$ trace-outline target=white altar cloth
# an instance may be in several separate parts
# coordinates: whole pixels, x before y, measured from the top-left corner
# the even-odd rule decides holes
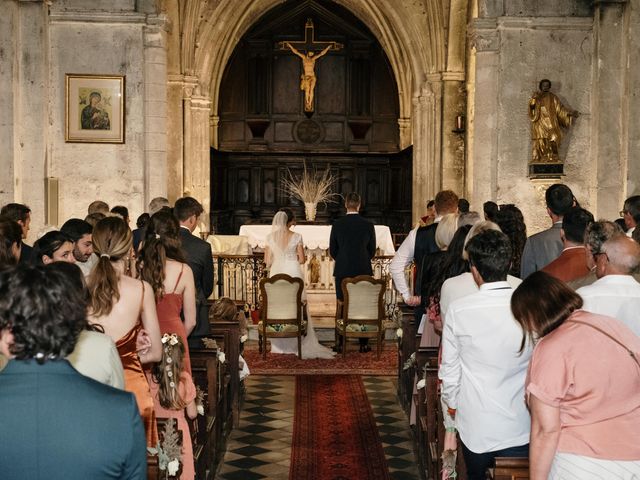
[[[327,225],[296,225],[291,230],[302,235],[304,246],[310,250],[317,249],[327,250],[329,246],[331,226]],[[253,248],[264,248],[266,245],[266,238],[272,229],[271,225],[241,225],[239,235],[248,237],[249,245]],[[376,245],[382,255],[394,255],[395,251],[389,227],[385,225],[375,225]]]

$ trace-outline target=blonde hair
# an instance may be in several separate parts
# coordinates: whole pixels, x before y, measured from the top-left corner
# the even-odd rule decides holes
[[[120,293],[118,289],[119,274],[111,263],[121,260],[130,253],[132,246],[132,232],[122,219],[118,217],[106,217],[98,222],[92,232],[92,238],[94,251],[99,258],[97,263],[88,278],[87,284],[91,300],[90,305],[92,315],[98,317],[109,314],[112,310],[113,306],[120,298]]]
[[[158,399],[161,406],[168,409],[175,410],[181,410],[186,407],[186,403],[179,393],[178,388],[183,367],[185,352],[185,346],[181,337],[175,333],[167,333],[163,335],[163,352],[161,360],[153,366],[153,379],[159,385],[158,394]],[[171,338],[177,339],[177,344],[171,345]]]
[[[489,230],[501,231],[500,227],[495,223],[491,221],[485,220],[486,221],[481,221],[474,224],[469,231],[465,239],[463,248],[462,257],[465,260],[469,260],[468,253],[466,248],[469,241],[476,235]]]
[[[444,215],[437,226],[435,234],[435,242],[440,250],[445,250],[450,243],[458,227],[458,219],[459,215],[456,213],[450,213]]]

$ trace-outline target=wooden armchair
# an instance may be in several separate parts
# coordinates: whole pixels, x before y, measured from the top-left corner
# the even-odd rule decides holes
[[[384,280],[365,275],[343,279],[341,284],[344,300],[338,312],[336,320],[336,332],[339,337],[344,357],[346,357],[347,338],[377,338],[377,357],[379,359],[385,332],[382,325],[385,314],[384,305],[384,296],[386,285]]]
[[[286,274],[278,274],[260,281],[260,290],[262,298],[261,319],[258,325],[259,344],[265,360],[267,347],[266,342],[267,338],[297,338],[299,359],[301,357],[301,343],[302,337],[306,332],[306,323],[303,319],[303,310],[302,293],[304,286],[302,279],[292,277]]]

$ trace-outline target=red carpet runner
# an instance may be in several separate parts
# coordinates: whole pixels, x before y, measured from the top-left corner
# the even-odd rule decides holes
[[[389,480],[389,475],[385,457],[374,418],[361,376],[351,375],[325,376],[296,376],[296,397],[289,480]]]

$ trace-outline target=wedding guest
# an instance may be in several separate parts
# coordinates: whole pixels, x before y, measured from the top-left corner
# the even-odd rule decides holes
[[[187,346],[187,337],[193,330],[196,324],[196,294],[193,273],[186,260],[180,241],[180,228],[177,220],[170,211],[162,210],[152,216],[146,230],[146,234],[142,248],[137,258],[137,270],[140,277],[150,284],[156,304],[159,325],[161,333],[177,333]],[[191,368],[188,350],[185,356],[185,364],[190,374]],[[184,318],[184,323],[181,317],[181,311]]]
[[[497,219],[497,214],[499,210],[498,204],[492,201],[488,201],[483,204],[483,209],[484,217],[485,221],[490,221],[495,223]]]
[[[60,271],[42,266],[16,266],[0,272],[0,351],[11,360],[0,374],[0,445],[0,462],[3,480],[34,480],[42,478],[89,479],[147,479],[144,432],[134,397],[130,394],[99,383],[78,373],[64,357],[72,351],[79,335],[87,323],[84,306],[68,293],[74,289],[68,276]]]
[[[582,311],[582,298],[562,282],[543,272],[538,272],[529,276],[514,292],[511,303],[514,316],[524,331],[522,343],[526,351],[533,338],[536,342],[526,382],[526,389],[531,416],[531,438],[529,460],[531,480],[568,478],[565,472],[571,472],[571,477],[587,480],[640,478],[640,394],[640,366],[638,360],[640,353],[640,339],[626,326],[613,318]]]
[[[34,244],[32,252],[32,262],[37,265],[44,265],[56,262],[62,261],[71,263],[75,263],[75,259],[73,253],[74,243],[70,237],[62,232],[58,231],[50,231],[37,240]]]
[[[100,259],[87,279],[90,296],[89,321],[102,326],[105,332],[115,343],[123,365],[125,377],[125,389],[135,394],[140,413],[144,421],[148,446],[155,446],[157,442],[157,431],[152,398],[142,364],[152,363],[160,360],[162,353],[159,328],[155,305],[153,290],[147,282],[131,278],[125,274],[132,250],[132,236],[130,230],[120,217],[107,217],[99,222],[93,231],[93,240],[94,250]],[[150,340],[150,347],[139,352],[137,342],[138,336],[143,327]]]
[[[632,237],[635,230],[638,222],[640,222],[640,195],[635,195],[626,199],[622,210],[620,213],[621,218],[625,221],[626,231],[627,236]]]
[[[105,202],[100,200],[96,200],[89,204],[87,213],[90,215],[97,213],[100,213],[106,216],[110,213],[109,205]]]
[[[144,237],[145,233],[146,226],[150,219],[150,214],[145,212],[138,217],[136,221],[136,226],[137,228],[133,230],[133,247],[135,252],[138,252],[141,243]]]
[[[88,276],[92,268],[97,262],[97,257],[93,253],[92,233],[93,229],[92,225],[85,221],[77,218],[73,218],[66,221],[61,227],[61,231],[69,236],[74,243],[73,254],[77,265],[81,270],[84,276]]]
[[[520,277],[522,256],[527,239],[526,226],[523,215],[520,209],[512,204],[501,205],[494,220],[499,226],[501,231],[509,237],[512,247],[513,255],[509,274],[515,277]]]
[[[167,198],[163,197],[154,197],[150,202],[148,206],[148,212],[150,216],[165,208],[170,209],[171,207],[170,203]]]
[[[26,239],[30,230],[31,214],[31,209],[26,205],[15,203],[10,203],[3,206],[0,210],[0,216],[18,223],[22,230],[22,239]],[[19,263],[29,263],[31,260],[31,255],[32,247],[21,241],[21,251]]]
[[[17,264],[20,258],[21,247],[22,243],[22,230],[19,224],[12,220],[0,216],[0,268]]]
[[[101,220],[107,216],[104,213],[96,212],[86,216],[84,220],[85,221],[93,227]]]
[[[130,218],[128,209],[124,206],[118,205],[116,206],[115,206],[111,209],[110,213],[115,214],[119,216],[124,220],[126,225],[129,226],[130,222]]]

